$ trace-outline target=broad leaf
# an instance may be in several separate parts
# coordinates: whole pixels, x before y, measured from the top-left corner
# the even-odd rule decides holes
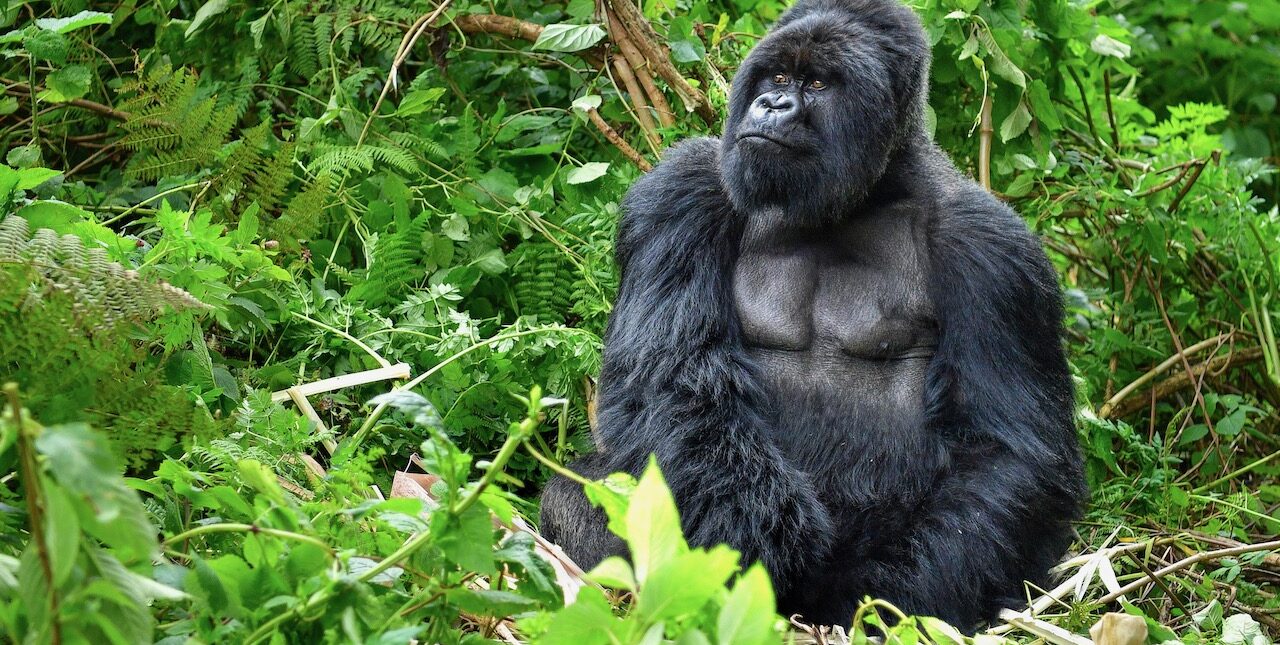
[[[750,645],[777,642],[777,636],[773,629],[776,611],[774,593],[768,575],[760,564],[755,564],[739,577],[721,610],[717,622],[717,642],[721,645]]]
[[[644,472],[630,501],[626,516],[627,538],[632,554],[637,580],[643,585],[649,573],[689,550],[683,536],[676,505],[653,457]]]
[[[598,25],[594,24],[580,25],[557,23],[544,27],[533,47],[535,49],[562,52],[574,52],[589,48],[604,38],[607,33]]]

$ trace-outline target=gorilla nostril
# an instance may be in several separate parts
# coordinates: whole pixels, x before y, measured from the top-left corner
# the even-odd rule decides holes
[[[781,92],[772,92],[758,97],[754,107],[758,110],[769,112],[784,112],[792,110],[795,106],[795,101],[789,96]]]

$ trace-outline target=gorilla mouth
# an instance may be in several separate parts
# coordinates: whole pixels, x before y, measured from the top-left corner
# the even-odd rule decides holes
[[[758,131],[752,131],[738,134],[735,141],[740,142],[750,139],[755,139],[767,141],[786,148],[794,147],[791,144],[780,139],[771,134]]]

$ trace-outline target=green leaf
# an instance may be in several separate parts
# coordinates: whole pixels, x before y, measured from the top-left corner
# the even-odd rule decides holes
[[[917,619],[918,624],[922,626],[932,642],[936,645],[964,645],[966,640],[963,634],[957,629],[944,621],[932,617],[924,616]]]
[[[500,274],[506,270],[507,265],[501,249],[494,248],[487,251],[475,259],[473,264],[483,272],[490,275],[496,275]]]
[[[608,521],[607,529],[627,541],[628,535],[626,520],[630,497],[634,492],[637,483],[631,476],[625,473],[613,473],[606,477],[602,483],[592,482],[584,486],[584,492],[590,502],[605,511]]]
[[[611,608],[600,589],[589,586],[580,589],[575,603],[556,613],[540,642],[545,643],[558,643],[578,645],[601,645],[612,642],[617,643],[630,641],[627,628],[613,613]]]
[[[54,177],[61,175],[61,171],[57,170],[37,167],[38,168],[27,168],[17,172],[18,180],[16,185],[16,189],[21,190],[26,190],[34,188]],[[76,207],[71,207],[87,218],[90,215],[85,211]],[[61,202],[44,202],[47,203],[53,203],[62,204]],[[32,228],[38,228],[36,225],[32,224]]]
[[[718,545],[709,551],[700,549],[689,551],[662,561],[650,571],[638,594],[637,607],[640,614],[650,621],[677,618],[698,611],[719,592],[732,574],[738,570],[739,553],[724,545]]]
[[[65,102],[83,97],[89,90],[92,77],[88,67],[81,65],[70,65],[49,75],[46,80],[47,90],[39,95],[42,100],[56,103]]]
[[[46,427],[36,440],[37,451],[44,457],[50,474],[70,495],[89,500],[92,514],[81,517],[81,521],[89,520],[85,530],[119,551],[118,556],[127,561],[138,561],[150,558],[157,553],[157,529],[152,525],[137,493],[126,484],[112,452],[103,438],[83,424],[66,424]]]
[[[610,556],[603,560],[586,575],[587,579],[602,585],[618,589],[632,591],[636,589],[635,575],[629,563],[623,558],[616,556]]]
[[[1238,408],[1228,415],[1217,422],[1214,427],[1214,431],[1217,435],[1227,437],[1233,437],[1241,432],[1245,424],[1247,411],[1243,409]]]
[[[190,592],[204,601],[212,612],[221,615],[227,614],[238,604],[238,600],[233,597],[232,591],[227,589],[219,575],[204,559],[196,558],[193,563],[193,568],[188,576],[185,586]]]
[[[1031,115],[1026,106],[1026,102],[1020,101],[1015,108],[1002,122],[1000,126],[1000,134],[1002,142],[1006,142],[1024,133],[1031,121]]]
[[[705,47],[693,27],[693,21],[687,16],[679,16],[672,19],[668,32],[669,45],[673,60],[680,63],[693,63],[703,60],[706,55]]]
[[[1271,641],[1262,631],[1260,624],[1249,615],[1241,613],[1228,617],[1223,621],[1222,628],[1221,642],[1225,645],[1270,645]]]
[[[72,16],[63,18],[44,18],[36,20],[36,25],[42,29],[64,34],[93,25],[104,24],[111,24],[114,14],[96,11],[84,10]]]
[[[1043,81],[1035,80],[1028,86],[1028,95],[1035,117],[1044,128],[1055,131],[1061,130],[1062,124],[1056,108],[1053,104],[1047,87]]]
[[[498,561],[516,565],[523,570],[521,590],[522,592],[551,606],[563,605],[563,591],[557,582],[555,570],[549,562],[536,553],[534,538],[528,533],[518,530],[505,539],[499,549],[494,552],[494,557]]]
[[[676,505],[652,456],[631,498],[626,515],[626,526],[637,579],[641,584],[645,583],[649,573],[688,551],[688,547],[683,536]]]
[[[74,567],[79,551],[81,533],[77,511],[71,498],[59,487],[44,480],[45,526],[45,541],[52,565],[54,585],[59,586],[66,581]]]
[[[23,31],[23,46],[31,55],[34,59],[49,61],[58,64],[65,63],[69,50],[69,45],[65,37],[54,31],[33,29],[29,28]]]
[[[411,116],[422,113],[436,106],[437,102],[444,93],[445,88],[433,88],[425,90],[417,90],[409,93],[400,102],[396,114],[402,117]]]
[[[579,167],[574,168],[569,171],[566,176],[566,183],[573,185],[587,183],[591,182],[605,175],[608,170],[610,164],[605,162],[588,162]]]
[[[978,31],[978,38],[989,53],[991,69],[997,75],[1024,89],[1027,85],[1026,75],[1010,59],[996,42],[989,31],[983,29]]]
[[[281,506],[286,506],[287,502],[284,493],[277,480],[275,474],[269,467],[254,459],[244,459],[237,462],[238,472],[243,482],[274,503]]]
[[[228,0],[208,0],[196,13],[184,34],[185,38],[189,38],[200,30],[208,20],[226,11],[229,4]]]
[[[597,24],[576,25],[572,24],[557,23],[545,26],[533,46],[534,50],[544,50],[562,52],[574,52],[586,49],[594,45],[606,36],[606,32]]]
[[[776,611],[774,593],[767,573],[759,563],[750,567],[736,582],[720,612],[717,622],[717,644],[722,645],[747,645],[776,643],[778,639],[773,627]]]
[[[450,590],[446,595],[448,600],[463,610],[475,614],[493,617],[504,617],[538,608],[538,603],[531,599],[513,592],[497,590],[473,589],[463,587]]]
[[[1091,50],[1103,56],[1112,56],[1116,58],[1123,59],[1127,58],[1131,52],[1131,48],[1128,44],[1124,43],[1104,34],[1098,34],[1090,44]]]
[[[481,505],[473,505],[460,516],[450,513],[447,508],[442,507],[434,512],[431,517],[431,529],[435,534],[435,541],[446,557],[466,570],[473,571],[491,571],[493,567],[493,537],[494,531],[489,511]]]
[[[421,427],[443,429],[443,423],[436,407],[424,397],[410,390],[395,390],[376,396],[369,401],[369,405],[387,405],[409,416],[413,423]]]
[[[599,108],[602,103],[602,96],[593,94],[579,97],[573,101],[571,105],[572,109],[585,112],[591,109]]]

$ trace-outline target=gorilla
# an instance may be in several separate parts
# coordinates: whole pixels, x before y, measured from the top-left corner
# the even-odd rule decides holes
[[[693,545],[728,544],[768,568],[783,612],[820,624],[847,625],[864,596],[886,599],[909,613],[935,616],[969,632],[1004,608],[1025,605],[1028,581],[1044,584],[1049,567],[1067,551],[1086,491],[1073,422],[1073,386],[1063,347],[1063,310],[1057,277],[1040,244],[1017,214],[962,174],[931,141],[923,123],[931,51],[919,19],[897,0],[799,0],[752,51],[734,77],[723,137],[691,139],[674,147],[626,195],[616,249],[622,280],[605,341],[595,451],[571,466],[590,479],[621,471],[638,475],[653,453],[679,506],[684,531]],[[543,532],[585,567],[627,550],[575,483],[554,477],[543,492]]]

